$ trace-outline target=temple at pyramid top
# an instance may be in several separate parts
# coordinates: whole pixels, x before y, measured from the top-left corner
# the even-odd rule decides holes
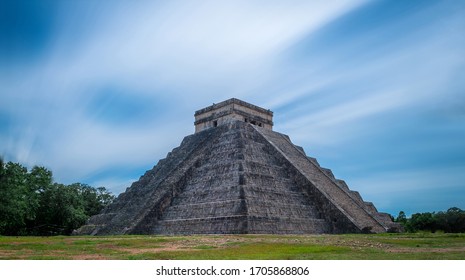
[[[273,124],[272,117],[273,119],[273,112],[235,98],[232,98],[225,101],[206,107],[195,112],[195,133],[199,132],[208,128],[215,127],[236,120],[242,121],[268,129],[272,130]]]

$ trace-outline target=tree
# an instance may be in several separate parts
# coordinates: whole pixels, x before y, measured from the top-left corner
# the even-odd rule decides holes
[[[90,216],[98,214],[103,208],[112,202],[116,197],[108,191],[104,187],[94,188],[86,184],[76,183],[69,186],[76,189],[83,198],[84,206],[85,211],[86,215]]]
[[[433,232],[437,231],[436,230],[436,225],[435,220],[432,213],[427,212],[425,213],[419,213],[413,214],[410,220],[407,224],[408,231],[415,232],[419,230],[425,230]]]
[[[26,220],[26,224],[27,230],[29,234],[36,225],[36,218],[37,212],[40,206],[41,195],[51,187],[53,179],[52,176],[52,172],[44,167],[34,166],[29,173],[26,174],[26,181],[27,191],[29,195],[29,198],[27,202],[28,207],[31,211],[31,216]]]
[[[404,211],[400,211],[397,218],[396,217],[395,222],[401,223],[401,224],[405,226],[407,222],[407,218],[405,213]]]
[[[409,218],[406,217],[404,212],[401,211],[395,221],[402,223],[406,231],[410,232],[425,231],[429,231],[434,232],[438,230],[441,230],[447,233],[452,233],[465,232],[465,211],[457,207],[453,207],[444,212],[442,211],[435,213],[436,212],[430,213],[429,212],[423,213],[415,213]]]
[[[455,232],[453,233],[461,232],[465,232],[465,211],[460,209],[461,208],[454,207],[450,208],[445,212],[438,212],[437,215],[436,219],[439,226],[445,232]]]
[[[55,183],[42,194],[41,206],[39,210],[39,215],[37,221],[35,234],[40,235],[52,235],[61,234],[66,235],[71,234],[73,230],[78,228],[83,225],[90,216],[97,214],[109,203],[114,200],[114,196],[103,187],[96,189],[88,185],[79,183],[75,183],[67,186],[62,184]]]
[[[11,162],[5,163],[0,157],[0,235],[24,235],[29,234],[38,235],[69,234],[75,229],[83,225],[90,216],[97,214],[107,205],[113,201],[115,197],[103,187],[95,188],[85,184],[77,183],[68,186],[53,182],[52,172],[44,167],[34,166],[30,172],[20,164]]]
[[[30,199],[34,200],[34,194],[29,193],[26,179],[27,169],[19,164],[10,162],[5,165],[2,160],[2,166],[1,170],[2,174],[0,181],[0,217],[2,217],[0,221],[0,234],[17,235],[21,235],[26,234],[25,228],[27,220],[30,220],[34,218],[34,211],[29,202]]]
[[[85,212],[84,205],[84,201],[77,188],[74,185],[68,186],[61,184],[55,183],[41,195],[41,206],[39,210],[35,234],[44,235],[65,234],[69,234],[84,223],[88,217]]]

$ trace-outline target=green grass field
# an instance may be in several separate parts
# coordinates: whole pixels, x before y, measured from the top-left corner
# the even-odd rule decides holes
[[[342,260],[357,259],[361,260],[372,259],[376,260],[387,259],[416,259],[420,260],[435,259],[465,259],[465,234],[423,233],[415,234],[331,235],[206,235],[184,236],[111,236],[99,237],[77,236],[33,237],[0,237],[0,259],[63,259],[68,260],[97,259],[172,259],[185,260],[198,259],[231,260],[235,259],[284,260],[290,259],[297,260],[313,259],[320,260],[335,259]]]

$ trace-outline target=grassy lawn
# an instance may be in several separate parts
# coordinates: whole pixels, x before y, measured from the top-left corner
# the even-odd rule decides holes
[[[206,235],[184,236],[108,236],[100,237],[78,236],[32,237],[0,237],[0,259],[124,259],[178,259],[182,260],[197,259],[213,259],[217,260],[250,259],[268,260],[275,259],[283,260],[290,259],[298,260],[313,259],[321,260],[332,259],[346,260],[353,259],[373,259],[377,260],[386,259],[417,259],[421,260],[434,259],[465,259],[465,234],[418,233],[416,234],[330,235]]]

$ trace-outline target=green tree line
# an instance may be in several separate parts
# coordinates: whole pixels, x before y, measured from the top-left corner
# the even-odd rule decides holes
[[[465,211],[457,207],[452,207],[446,211],[418,213],[413,214],[410,218],[406,217],[405,213],[402,211],[400,211],[398,216],[394,221],[401,223],[404,227],[407,232],[430,231],[432,232],[441,231],[448,233],[454,233],[465,232]]]
[[[113,201],[115,197],[103,187],[95,188],[85,184],[77,183],[66,185],[54,182],[51,171],[43,167],[35,166],[30,170],[18,163],[9,162],[5,163],[0,157],[0,235],[69,235],[74,230],[83,225],[90,216],[97,214],[107,205]]]

